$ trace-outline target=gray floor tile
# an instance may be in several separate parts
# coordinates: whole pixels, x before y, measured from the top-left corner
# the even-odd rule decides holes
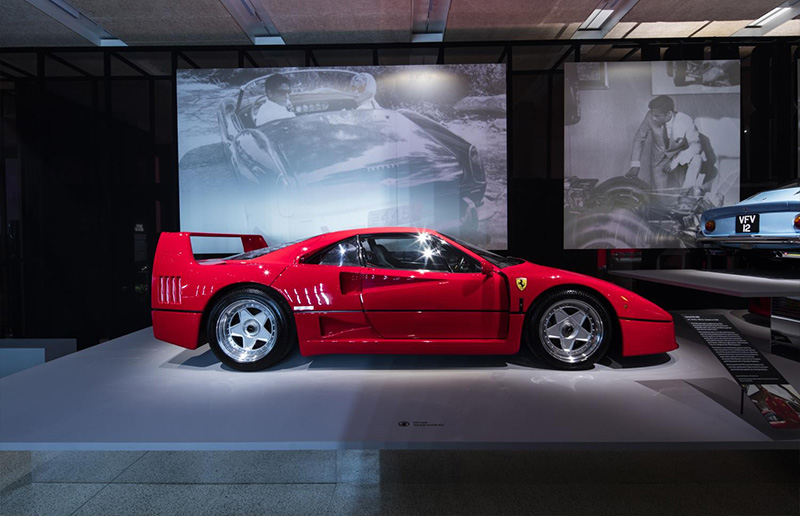
[[[494,511],[491,497],[486,497],[487,488],[480,486],[437,484],[439,485],[405,484],[384,484],[379,486],[337,485],[332,502],[329,516],[357,515],[370,516],[377,515],[388,516],[411,515],[442,516],[446,515],[461,516],[490,514]]]
[[[43,484],[33,483],[5,489],[0,492],[0,516],[66,516],[70,515],[104,487],[104,484],[68,484]]]
[[[335,488],[334,484],[302,485],[221,485],[217,484],[199,485],[111,484],[78,511],[74,516],[201,516],[310,515],[325,514]]]
[[[337,483],[346,484],[376,484],[380,482],[380,474],[381,452],[377,450],[341,450],[337,451],[336,462]]]
[[[29,483],[30,479],[31,465],[32,460],[30,451],[0,451],[0,490],[9,485],[23,480]]]
[[[146,452],[118,451],[49,451],[45,452],[32,452],[32,465],[31,482],[75,482],[106,483],[111,481],[127,468],[144,456]]]
[[[120,483],[252,483],[271,484],[336,483],[336,451],[175,451],[173,452],[150,452],[121,475],[114,481]]]

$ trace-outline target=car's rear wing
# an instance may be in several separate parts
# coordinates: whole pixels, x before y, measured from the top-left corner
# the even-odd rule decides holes
[[[191,241],[191,237],[204,237],[237,238],[241,240],[243,251],[247,252],[267,247],[267,244],[263,236],[254,234],[239,234],[192,232],[161,232],[156,251],[153,270],[154,274],[167,275],[175,273],[179,274],[181,269],[195,262]]]
[[[240,238],[245,253],[246,252],[268,247],[262,235],[188,232],[163,232],[160,236],[157,247],[153,267],[151,297],[152,307],[169,307],[181,305],[183,288],[185,284],[185,275],[190,274],[193,269],[201,266],[195,259],[192,247],[191,237],[205,237]]]

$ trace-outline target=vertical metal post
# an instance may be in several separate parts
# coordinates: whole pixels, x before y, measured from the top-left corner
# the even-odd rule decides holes
[[[0,262],[0,292],[4,293],[3,298],[0,302],[0,338],[6,337],[7,330],[11,327],[9,305],[11,298],[9,291],[8,272],[11,266],[9,234],[10,222],[8,218],[8,200],[6,170],[4,127],[4,100],[7,94],[5,89],[0,88],[0,224]],[[15,89],[18,81],[14,81]]]
[[[740,390],[740,415],[744,415],[744,407],[745,389],[743,386]]]
[[[510,202],[510,185],[513,174],[514,167],[513,156],[513,140],[512,136],[514,131],[513,120],[513,48],[510,43],[504,50],[506,61],[506,106],[507,128],[507,145],[506,150],[507,154],[506,191],[507,203]],[[510,221],[511,217],[506,216],[507,249],[512,249],[512,234],[510,230]],[[507,206],[507,212],[510,211]]]
[[[173,197],[175,201],[175,207],[170,218],[170,230],[175,231],[179,230],[180,226],[180,208],[179,183],[179,167],[178,152],[172,152],[174,168],[173,181],[171,182]],[[173,141],[177,151],[178,139],[178,131],[177,120],[178,116],[177,93],[177,81],[178,55],[177,51],[172,51],[171,62],[171,82],[173,94],[173,111],[172,115],[173,129]]]

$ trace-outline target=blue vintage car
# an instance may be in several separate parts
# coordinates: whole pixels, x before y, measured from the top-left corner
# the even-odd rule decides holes
[[[702,215],[697,241],[701,244],[746,249],[759,249],[781,251],[800,251],[800,179],[775,189],[762,192],[734,205],[707,210]]]

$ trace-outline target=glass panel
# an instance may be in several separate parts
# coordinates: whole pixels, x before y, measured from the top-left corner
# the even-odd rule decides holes
[[[313,55],[319,66],[369,66],[373,65],[373,53],[371,49],[337,49],[333,50],[314,50]]]
[[[37,54],[32,52],[18,53],[14,53],[0,52],[0,71],[7,74],[20,77],[33,76],[37,74]]]
[[[195,64],[199,68],[239,68],[239,56],[237,51],[188,51],[182,53],[188,61],[181,59],[178,60],[178,68],[193,68]]]
[[[444,64],[457,64],[498,63],[501,56],[505,48],[501,46],[495,47],[466,47],[446,48],[444,54]]]
[[[520,71],[541,71],[550,70],[566,52],[570,50],[569,46],[558,45],[556,46],[517,46],[513,47],[512,55],[513,69],[515,72]]]
[[[512,146],[513,160],[513,178],[547,178],[548,132],[548,111],[552,105],[548,92],[550,80],[547,74],[525,75],[514,75],[512,79],[513,96],[512,111],[512,130],[514,135],[520,135]]]
[[[384,49],[378,50],[378,59],[380,65],[396,65],[411,64],[415,65],[422,64],[436,64],[438,59],[439,48],[403,48],[401,49]]]
[[[476,273],[481,271],[480,264],[474,259],[437,237],[426,233],[422,233],[418,235],[365,235],[361,239],[366,265],[379,268],[407,270],[425,270],[443,272]]]
[[[171,52],[140,52],[120,51],[115,53],[112,62],[116,60],[115,57],[119,57],[120,60],[128,61],[130,64],[125,72],[120,71],[119,75],[143,75],[133,67],[135,67],[142,71],[146,74],[156,76],[171,76]]]
[[[323,265],[346,266],[360,266],[358,242],[356,237],[352,237],[336,244],[313,259],[308,262]]]
[[[305,66],[305,52],[301,50],[263,50],[259,51],[251,50],[245,51],[244,62],[244,66],[248,68],[255,67],[255,68],[278,67],[301,67]]]
[[[100,77],[103,75],[104,63],[103,54],[99,52],[58,52],[53,55],[65,61],[76,68],[93,76]],[[48,70],[48,76],[52,73]],[[83,75],[78,72],[79,75]]]

